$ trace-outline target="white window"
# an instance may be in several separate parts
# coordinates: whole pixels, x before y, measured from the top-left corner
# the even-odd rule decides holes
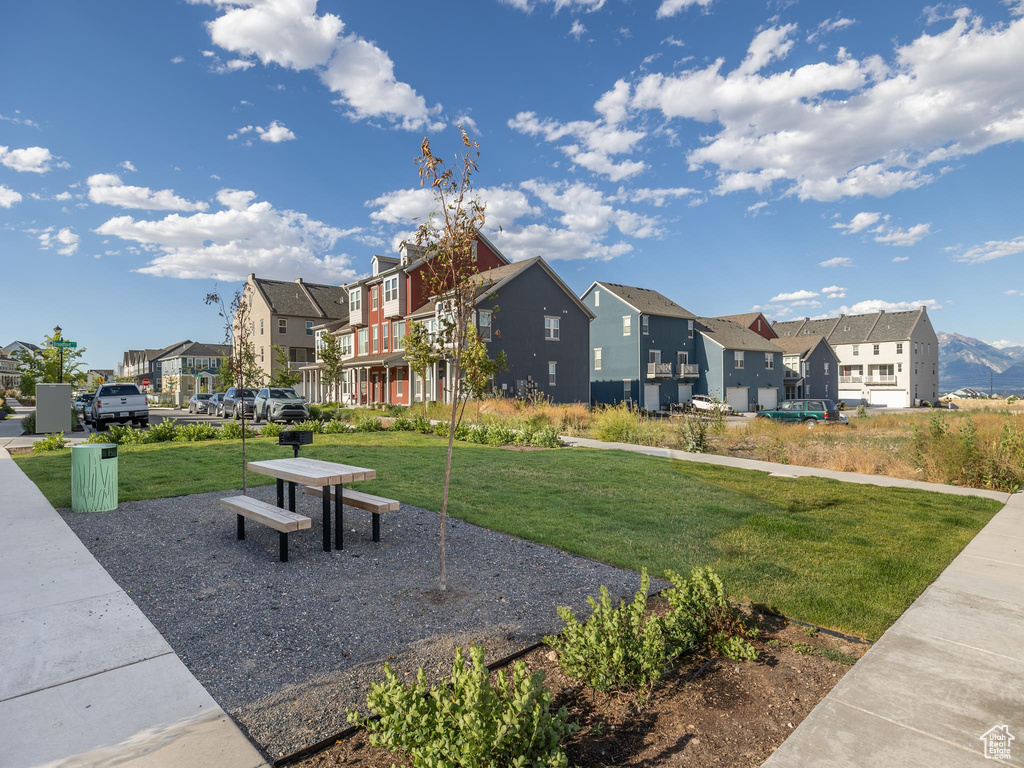
[[[681,351],[677,353],[677,363],[679,367],[681,374],[683,370],[683,366],[688,365],[688,351]]]
[[[260,318],[260,335],[264,335],[264,320]]]
[[[287,334],[287,318],[278,318],[278,330],[279,334]]]
[[[744,351],[738,351],[734,351],[734,367],[737,369],[744,369]]]
[[[661,351],[650,349],[649,352],[649,363],[661,363]]]
[[[482,341],[488,342],[492,340],[492,312],[487,310],[481,310],[479,313],[479,320],[478,324],[479,336]]]
[[[602,369],[602,348],[594,348],[594,370],[598,371]]]
[[[828,376],[830,371],[830,365],[828,362],[824,362],[824,375]]]
[[[897,372],[900,373],[902,372],[902,363],[897,363]]]
[[[630,400],[632,392],[631,391],[631,380],[623,380],[623,385],[624,389],[623,394],[623,400]]]
[[[353,354],[353,334],[348,334],[341,337],[340,346],[341,354],[347,356]]]
[[[918,342],[914,342],[914,354],[917,355],[918,353]]]
[[[875,344],[874,343],[872,353],[876,356],[880,354],[880,346],[879,344]]]
[[[350,311],[357,311],[361,309],[361,287],[358,287],[349,291]]]
[[[548,361],[548,386],[556,386],[556,375],[557,363],[553,361]]]
[[[930,341],[927,345],[927,351],[930,356],[931,346]]]
[[[766,370],[774,370],[774,358],[773,353],[765,353],[765,366]]]
[[[901,342],[897,342],[896,347],[896,353],[901,355],[902,353],[903,355],[903,343]]]
[[[366,355],[368,352],[368,332],[366,328],[358,330],[358,355]]]
[[[600,305],[600,290],[595,290],[594,295],[594,303],[595,307],[599,307]]]
[[[401,321],[397,321],[393,323],[392,334],[393,339],[394,351],[400,351],[405,349],[405,320]]]
[[[642,335],[649,335],[649,316],[644,315],[641,319],[642,327]]]
[[[371,290],[372,302],[372,310],[378,310],[378,286],[374,286]]]
[[[381,347],[382,351],[388,351],[388,347],[389,333],[390,324],[386,322],[381,325],[382,339]]]
[[[308,319],[305,323],[306,336],[314,336],[313,328],[314,322]]]
[[[693,320],[688,320],[688,338],[693,338],[694,332],[694,324]]]
[[[404,397],[404,382],[402,377],[403,373],[402,369],[400,367],[396,372],[396,393],[398,397]]]
[[[383,284],[384,288],[384,303],[398,299],[398,275],[385,280]]]
[[[622,322],[623,336],[631,336],[631,316],[627,315],[622,317]]]
[[[859,356],[859,345],[853,345],[853,356]]]
[[[559,328],[560,317],[545,316],[545,339],[550,341],[555,340],[559,340],[560,336],[560,326]]]
[[[261,346],[260,349],[260,357],[261,363],[264,362],[264,354],[265,348]]]
[[[378,336],[379,332],[379,327],[375,324],[372,328],[372,349],[373,353],[377,353],[379,350],[379,340]]]

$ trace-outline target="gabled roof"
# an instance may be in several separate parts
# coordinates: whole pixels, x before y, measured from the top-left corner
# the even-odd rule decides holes
[[[758,318],[763,319],[763,325],[774,332],[771,323],[764,316],[762,312],[758,311],[722,316],[718,316],[719,319],[724,319],[733,321],[739,323],[745,327],[750,328]]]
[[[688,319],[696,319],[696,315],[666,297],[655,290],[600,281],[596,281],[584,294],[588,293],[595,285],[599,285],[615,295],[641,314]]]
[[[537,256],[524,261],[508,264],[482,272],[475,276],[480,282],[480,289],[476,297],[477,304],[533,266],[539,266],[585,314],[590,320],[596,316],[564,282],[542,257]]]
[[[780,337],[791,337],[809,335],[824,335],[831,345],[842,344],[873,343],[908,340],[916,326],[926,314],[926,308],[922,307],[916,310],[893,312],[880,311],[873,313],[853,315],[842,315],[838,317],[813,320],[807,319],[774,323],[772,327]]]
[[[9,344],[5,346],[5,348],[10,347],[15,345],[19,345],[30,351],[40,351],[41,347],[35,344],[29,342],[25,342],[18,340],[14,340]]]
[[[696,318],[695,327],[698,331],[726,349],[732,350],[770,352],[782,352],[781,348],[773,341],[768,340],[746,327],[734,321],[718,318]]]
[[[798,355],[801,360],[806,360],[820,344],[825,343],[831,352],[831,348],[823,335],[802,335],[793,337],[786,337],[774,339],[771,343],[783,350],[784,354],[789,355]]]
[[[269,306],[272,314],[305,317],[319,317],[327,319],[338,319],[347,318],[348,314],[346,291],[340,286],[336,286],[304,282],[300,279],[293,282],[280,281],[261,278],[250,275],[254,285]]]

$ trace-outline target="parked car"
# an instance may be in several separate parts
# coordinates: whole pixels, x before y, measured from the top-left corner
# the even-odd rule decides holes
[[[728,403],[716,401],[710,396],[697,394],[692,396],[690,404],[693,410],[711,412],[717,410],[725,414],[729,414],[733,413],[733,409]]]
[[[208,393],[195,393],[190,397],[188,404],[188,409],[189,413],[205,413],[207,410],[207,402],[211,399],[212,395]]]
[[[206,403],[206,413],[217,416],[222,415],[221,410],[223,399],[225,393],[220,392],[218,393],[214,393]]]
[[[292,388],[264,387],[257,395],[254,402],[253,420],[258,423],[263,420],[270,422],[279,421],[301,421],[309,418],[309,408],[304,398],[298,395]]]
[[[788,423],[799,423],[811,428],[816,427],[819,423],[829,425],[850,423],[840,413],[835,401],[827,399],[797,399],[784,401],[778,408],[758,412],[755,416]]]
[[[241,416],[244,410],[245,415],[253,414],[253,406],[257,391],[255,388],[246,388],[230,387],[225,393],[219,408],[220,416],[237,418]]]
[[[101,384],[97,389],[89,410],[92,423],[97,431],[103,431],[110,423],[134,423],[141,427],[149,425],[149,407],[146,397],[136,384],[126,383]]]
[[[82,393],[74,400],[73,405],[75,410],[84,421],[89,422],[90,420],[89,412],[91,404],[95,397],[95,393]]]

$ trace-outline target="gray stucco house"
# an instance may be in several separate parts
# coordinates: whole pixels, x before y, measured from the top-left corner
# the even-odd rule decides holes
[[[837,400],[839,389],[839,361],[837,355],[823,335],[805,335],[794,337],[782,337],[772,340],[773,344],[783,349],[784,383],[785,399],[804,398],[813,397]]]
[[[687,402],[695,391],[699,373],[695,360],[695,315],[656,291],[648,289],[605,282],[594,282],[580,298],[594,316],[590,326],[589,370],[592,402],[598,404],[630,403],[646,410],[660,410],[674,403]]]
[[[727,403],[740,413],[776,407],[783,394],[783,350],[773,342],[736,322],[720,318],[697,318],[696,360],[700,374],[696,391]]]

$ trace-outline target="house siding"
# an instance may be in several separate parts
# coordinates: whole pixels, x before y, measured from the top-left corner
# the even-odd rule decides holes
[[[660,400],[658,404],[643,402],[642,407],[648,410],[652,410],[678,403],[678,383],[696,383],[697,378],[680,379],[677,361],[679,352],[687,352],[690,364],[695,363],[695,339],[688,339],[688,320],[682,318],[648,315],[649,333],[645,336],[642,331],[642,318],[638,323],[640,338],[639,368],[637,374],[643,385],[659,384],[660,390]],[[651,350],[660,350],[662,363],[672,363],[673,376],[664,378],[647,378],[647,369]]]
[[[613,405],[624,401],[625,395],[624,381],[630,381],[630,395],[628,399],[635,403],[639,401],[640,385],[639,375],[640,341],[639,314],[612,292],[598,284],[585,293],[581,300],[596,315],[590,324],[589,343],[587,348],[591,403]],[[599,371],[594,368],[594,348],[602,348],[602,367]],[[629,315],[631,331],[629,336],[622,336],[622,317]],[[600,291],[600,306],[595,305],[595,291]]]
[[[739,387],[748,387],[748,407],[752,410],[757,410],[758,388],[775,388],[778,393],[778,401],[784,399],[783,375],[783,352],[766,353],[773,356],[773,370],[768,370],[765,365],[765,351],[744,351],[744,367],[740,369],[736,367],[734,349],[724,349],[701,333],[701,342],[698,346],[698,353],[701,372],[699,393],[708,395],[717,400],[725,401],[728,388]]]

